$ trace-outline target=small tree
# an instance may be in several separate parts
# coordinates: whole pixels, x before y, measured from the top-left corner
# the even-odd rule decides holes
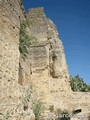
[[[88,85],[85,83],[84,83],[83,79],[78,76],[80,75],[76,75],[75,77],[70,76],[70,84],[73,91],[77,91],[86,92],[90,91],[90,85]]]

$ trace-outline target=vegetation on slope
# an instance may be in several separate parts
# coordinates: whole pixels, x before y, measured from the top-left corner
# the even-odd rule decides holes
[[[42,102],[42,98],[37,96],[36,94],[38,94],[34,91],[36,90],[33,90],[31,86],[29,87],[28,88],[25,92],[25,96],[24,94],[22,101],[23,103],[23,107],[25,111],[29,109],[27,108],[31,106],[29,106],[30,104],[30,99],[32,102],[32,106],[33,112],[35,116],[35,120],[40,120],[40,118],[44,116],[41,115],[44,113],[44,103]],[[33,95],[35,97],[32,97],[32,93]]]
[[[19,46],[19,50],[23,59],[24,59],[24,61],[27,56],[29,52],[28,53],[28,49],[32,43],[32,41],[36,41],[36,38],[32,36],[29,36],[26,28],[29,26],[29,23],[26,19],[25,21],[21,21],[20,28],[20,37],[19,42],[20,40]]]
[[[40,120],[41,116],[42,118],[42,113],[44,113],[44,106],[43,102],[39,99],[38,99],[34,102],[33,103],[33,111],[35,115],[35,120]]]
[[[88,85],[84,82],[82,78],[79,77],[79,75],[74,76],[76,77],[70,76],[70,83],[72,90],[76,92],[77,91],[86,92],[90,92],[90,85]]]

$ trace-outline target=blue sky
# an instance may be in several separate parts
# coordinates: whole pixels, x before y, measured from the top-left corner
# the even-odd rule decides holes
[[[23,2],[26,10],[27,12],[29,8],[40,7],[44,7],[45,12],[47,16],[48,17],[56,24],[59,34],[64,46],[66,58],[70,75],[76,76],[75,75],[79,74],[81,78],[83,78],[85,82],[90,84],[90,0],[23,0]]]

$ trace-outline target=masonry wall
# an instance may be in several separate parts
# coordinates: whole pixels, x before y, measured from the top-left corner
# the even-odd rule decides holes
[[[14,105],[19,103],[20,91],[18,82],[18,78],[19,60],[19,55],[20,57],[19,48],[19,36],[20,20],[20,16],[22,17],[21,13],[22,14],[18,0],[0,0],[0,102],[0,113],[2,110],[3,114],[4,112],[10,110],[8,109],[13,107],[11,106],[15,106]]]
[[[29,49],[29,54],[25,61],[20,58],[20,72],[19,76],[22,86],[32,86],[35,90],[37,94],[40,98],[43,97],[44,102],[47,107],[52,104],[57,108],[58,106],[61,107],[63,103],[63,97],[62,100],[62,104],[60,103],[58,98],[61,91],[62,92],[71,92],[70,84],[69,79],[69,75],[65,57],[63,44],[62,43],[58,36],[58,32],[55,25],[54,24],[51,20],[47,18],[44,12],[43,8],[37,8],[33,9],[30,9],[28,14],[27,15],[27,19],[29,23],[29,25],[27,28],[27,32],[29,36],[36,38],[36,41],[33,41],[32,39],[32,43]],[[57,99],[55,102],[55,98]]]
[[[70,111],[72,112],[73,110],[82,109],[82,113],[80,114],[85,114],[85,110],[88,113],[90,111],[89,107],[90,101],[89,103],[90,94],[88,93],[84,93],[78,92],[76,93],[72,91],[70,86],[69,75],[67,66],[66,61],[63,44],[62,43],[58,36],[58,32],[55,25],[54,24],[50,19],[48,19],[44,13],[44,12],[43,8],[36,8],[34,9],[30,9],[29,12],[27,16],[28,20],[31,24],[30,25],[27,29],[29,37],[30,36],[34,36],[37,40],[36,42],[32,43],[31,47],[28,49],[30,50],[28,59],[29,65],[27,68],[29,67],[30,71],[30,81],[32,86],[34,87],[39,97],[43,96],[46,107],[46,108],[50,106],[50,105],[54,105],[55,109],[59,108],[60,109],[65,110],[65,109]],[[29,85],[31,85],[30,84],[26,84]]]
[[[28,14],[27,17],[31,25],[27,27],[27,31],[29,36],[35,37],[37,41],[32,41],[32,44],[29,49],[29,53],[28,58],[24,62],[20,56],[19,49],[19,36],[20,24],[20,20],[25,19],[26,15],[24,18],[25,13],[22,10],[21,4],[19,4],[18,0],[0,0],[0,86],[0,113],[6,113],[9,111],[9,112],[14,111],[14,117],[11,118],[14,120],[23,120],[21,119],[28,120],[32,120],[30,117],[31,113],[33,113],[30,107],[32,105],[29,105],[29,107],[27,111],[23,110],[22,98],[24,95],[29,86],[31,86],[36,89],[35,90],[37,94],[37,96],[41,97],[42,96],[46,106],[46,108],[50,106],[50,105],[54,105],[55,109],[59,108],[63,110],[65,109],[68,110],[72,111],[74,109],[81,108],[83,112],[81,113],[85,113],[85,111],[89,112],[90,110],[90,100],[89,102],[90,94],[88,93],[74,93],[71,91],[69,79],[69,75],[65,57],[63,45],[61,41],[58,36],[58,33],[56,27],[52,21],[50,19],[46,18],[43,8],[39,8],[31,9]],[[1,114],[0,115],[2,118]]]

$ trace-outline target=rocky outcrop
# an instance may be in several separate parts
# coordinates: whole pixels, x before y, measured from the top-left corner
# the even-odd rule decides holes
[[[25,61],[27,62],[22,62],[23,69],[24,75],[23,85],[29,86],[28,85],[30,84],[36,89],[37,93],[39,96],[43,96],[45,104],[48,110],[48,108],[51,104],[52,105],[57,109],[59,108],[63,110],[68,110],[72,112],[74,110],[81,109],[83,114],[84,114],[86,110],[88,114],[89,109],[90,105],[89,107],[90,101],[89,103],[90,93],[73,93],[70,86],[68,69],[67,67],[64,50],[63,45],[61,41],[58,36],[58,32],[55,25],[54,24],[51,20],[47,18],[44,12],[43,8],[37,8],[33,9],[34,8],[30,9],[27,15],[27,18],[29,22],[29,25],[27,29],[28,35],[36,38],[36,41],[32,42],[32,44],[29,49],[29,55],[27,60]],[[27,79],[27,73],[30,79]],[[28,81],[28,82],[24,82],[26,81]],[[26,78],[25,76],[26,73]]]
[[[58,36],[58,33],[56,27],[53,22],[49,19],[48,19],[44,13],[43,8],[38,8],[34,9],[30,9],[28,15],[27,14],[27,18],[29,21],[30,25],[27,29],[29,36],[33,36],[37,39],[36,40],[33,44],[33,40],[31,45],[28,59],[30,71],[31,81],[36,82],[36,81],[40,81],[40,83],[44,82],[44,80],[47,84],[48,90],[52,89],[53,90],[56,88],[54,87],[58,87],[56,91],[67,91],[67,88],[70,92],[69,76],[68,72],[65,58],[64,49],[61,41]],[[57,84],[56,80],[57,80],[59,84]],[[41,78],[43,80],[40,80],[40,76]],[[52,87],[48,87],[50,86],[50,83]],[[45,76],[46,78],[43,77]],[[39,80],[34,80],[37,79]],[[62,83],[62,87],[61,85]]]
[[[51,20],[47,18],[44,12],[43,8],[40,8],[30,9],[27,15],[26,15],[24,9],[23,11],[22,3],[17,0],[0,0],[0,86],[1,84],[0,91],[0,119],[2,120],[6,118],[8,118],[12,120],[34,120],[35,118],[32,108],[32,102],[35,95],[31,93],[27,93],[27,90],[28,92],[30,86],[36,91],[36,95],[40,98],[42,97],[45,104],[46,110],[46,114],[50,105],[53,105],[55,109],[60,109],[64,110],[65,109],[70,111],[71,112],[74,110],[81,109],[81,114],[85,114],[85,115],[90,113],[90,93],[73,93],[70,86],[68,69],[67,66],[65,57],[64,48],[62,43],[58,36],[58,32],[55,25],[54,24]],[[22,58],[19,51],[20,26],[20,21],[24,21],[27,19],[29,23],[29,25],[26,29],[29,37],[30,36],[36,38],[32,41],[28,51],[29,51],[28,57],[27,57],[25,61]],[[27,102],[28,99],[28,104]]]
[[[60,92],[71,92],[71,89],[69,80],[69,76],[65,58],[64,49],[61,41],[58,36],[58,33],[56,27],[52,21],[46,17],[43,8],[36,8],[34,9],[30,9],[27,15],[27,19],[29,23],[29,25],[27,28],[28,35],[36,38],[36,41],[32,41],[32,44],[29,49],[29,53],[28,57],[24,62],[21,57],[20,68],[21,66],[20,72],[21,70],[20,76],[22,76],[24,77],[21,77],[23,86],[27,86],[31,85],[35,90],[39,96],[44,96],[44,101],[46,105],[46,106],[50,106],[52,103],[56,108],[60,106],[60,107],[62,106],[60,103],[60,101],[58,99]],[[56,103],[55,100],[54,102],[55,98],[57,98]],[[59,106],[58,105],[59,104],[60,104]]]
[[[20,19],[24,19],[24,15],[23,14],[19,3],[18,0],[0,0],[0,120],[6,119],[21,120],[22,118],[22,113],[23,115],[23,119],[27,120],[27,117],[29,116],[28,120],[30,120],[30,116],[31,115],[27,115],[28,111],[27,113],[23,110],[22,95],[24,91],[23,92],[23,87],[18,84],[18,80],[19,62],[20,55],[19,50],[19,37],[20,23]],[[30,110],[29,113],[31,112],[33,110]],[[25,119],[24,117],[25,115]]]
[[[9,101],[13,104],[18,102],[18,98],[19,96],[17,94],[19,87],[18,82],[18,74],[19,64],[18,66],[19,60],[19,30],[20,24],[19,26],[20,20],[19,21],[20,12],[20,8],[18,2],[19,1],[12,1],[2,0],[4,1],[0,1],[0,85],[1,83],[0,91],[2,92],[0,96],[0,101],[4,100],[3,101],[4,105],[7,105]],[[14,4],[17,4],[15,7]],[[16,94],[14,94],[15,92]]]

